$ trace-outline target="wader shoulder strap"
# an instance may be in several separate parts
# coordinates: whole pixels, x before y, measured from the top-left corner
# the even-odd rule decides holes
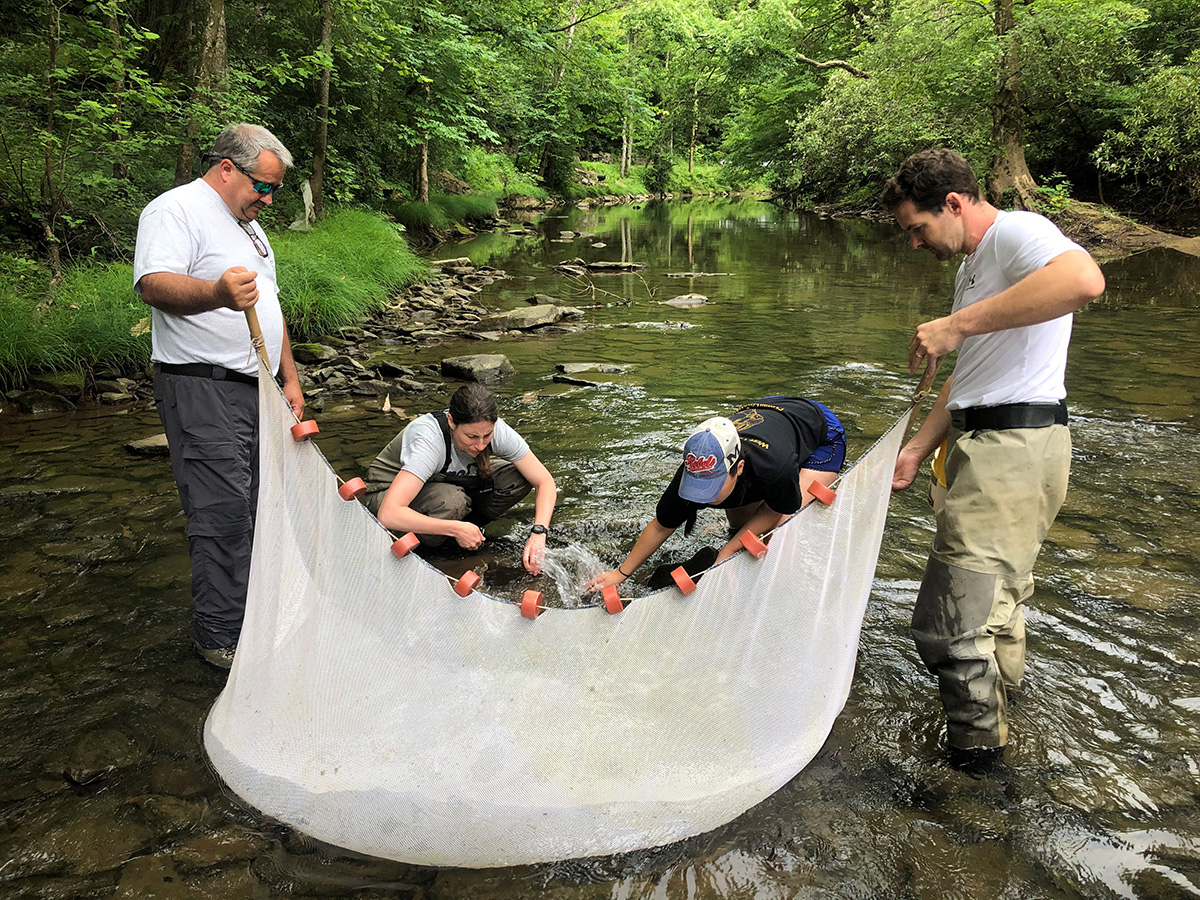
[[[440,470],[440,474],[445,475],[451,462],[452,442],[452,436],[448,423],[447,410],[433,413],[441,429],[445,443],[445,459],[443,465]]]

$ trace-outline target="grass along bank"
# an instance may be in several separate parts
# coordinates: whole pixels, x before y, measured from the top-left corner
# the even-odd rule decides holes
[[[93,380],[97,375],[133,374],[144,369],[150,362],[150,311],[133,290],[133,268],[125,263],[87,264],[67,269],[61,282],[52,286],[48,272],[23,257],[0,255],[0,390],[22,387],[32,373],[76,373]],[[428,276],[428,264],[412,251],[395,226],[377,215],[357,209],[336,210],[309,232],[284,231],[271,234],[283,307],[293,338],[299,340],[333,331],[383,307],[391,294]]]

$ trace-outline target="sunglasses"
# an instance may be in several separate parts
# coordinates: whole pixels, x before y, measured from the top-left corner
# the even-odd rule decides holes
[[[251,179],[253,190],[260,195],[269,196],[281,189],[283,185],[282,183],[276,184],[258,180],[248,171],[235,161],[230,159],[231,164],[246,176]]]

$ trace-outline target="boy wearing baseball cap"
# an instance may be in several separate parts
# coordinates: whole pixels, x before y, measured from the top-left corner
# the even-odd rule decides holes
[[[812,498],[805,489],[812,481],[831,484],[845,460],[845,431],[835,414],[818,402],[798,397],[771,396],[743,406],[728,417],[709,418],[694,429],[683,448],[683,461],[658,503],[655,516],[643,531],[621,565],[592,579],[586,588],[596,590],[625,581],[683,524],[690,533],[697,512],[704,507],[724,508],[732,531],[731,539],[716,555],[713,565],[722,561],[740,549],[739,535],[747,531],[759,536],[770,531]]]

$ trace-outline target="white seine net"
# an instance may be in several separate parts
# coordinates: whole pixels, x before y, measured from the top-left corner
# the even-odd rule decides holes
[[[205,724],[204,745],[220,776],[248,804],[318,839],[361,853],[429,866],[493,867],[610,854],[661,845],[706,832],[733,819],[790,781],[817,753],[847,698],[888,505],[891,477],[907,414],[844,476],[832,507],[811,504],[775,533],[763,560],[743,553],[706,574],[691,596],[672,589],[640,598],[616,616],[597,608],[547,610],[536,620],[523,619],[515,605],[476,591],[460,599],[444,575],[413,554],[399,560],[389,552],[392,539],[361,504],[340,499],[337,478],[314,443],[292,441],[290,412],[270,377],[260,377],[261,486],[247,612],[234,667]]]

